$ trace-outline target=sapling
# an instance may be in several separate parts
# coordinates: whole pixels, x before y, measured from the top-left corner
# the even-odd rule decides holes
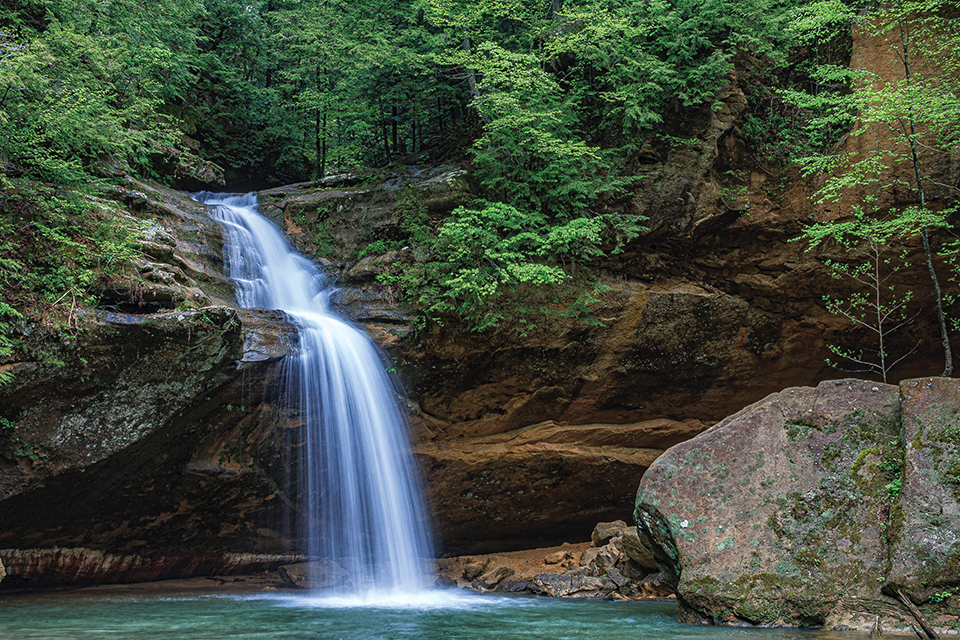
[[[829,242],[838,245],[852,260],[828,259],[824,261],[834,278],[851,280],[857,284],[857,290],[848,295],[827,295],[823,297],[828,311],[848,319],[855,327],[862,328],[876,340],[873,348],[852,350],[832,343],[827,347],[840,361],[827,359],[831,366],[855,372],[877,372],[886,383],[891,369],[916,350],[917,344],[902,354],[890,353],[889,336],[913,321],[908,309],[913,295],[913,291],[898,291],[895,287],[895,276],[908,266],[907,251],[901,244],[905,232],[901,219],[879,219],[866,214],[862,207],[854,207],[854,217],[843,221],[819,222],[805,228],[803,237],[808,240],[810,250]],[[861,368],[847,369],[848,364]]]

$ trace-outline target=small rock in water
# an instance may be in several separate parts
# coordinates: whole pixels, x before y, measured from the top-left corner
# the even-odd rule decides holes
[[[515,573],[514,569],[505,565],[499,565],[481,576],[476,582],[485,589],[491,589],[497,586],[501,581]]]
[[[517,578],[514,576],[508,576],[496,585],[495,591],[499,592],[516,593],[529,590],[530,584],[528,580]]]
[[[541,595],[556,597],[606,597],[613,589],[613,583],[608,580],[594,577],[560,574],[539,574],[532,581],[530,590]]]
[[[553,553],[546,556],[544,560],[544,564],[560,564],[566,560],[572,557],[570,553],[565,551],[558,551]]]

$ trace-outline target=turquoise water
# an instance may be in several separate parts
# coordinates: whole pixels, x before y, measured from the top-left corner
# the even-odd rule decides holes
[[[103,640],[130,639],[198,640],[219,639],[243,640],[266,639],[367,640],[480,640],[579,639],[618,640],[675,639],[780,640],[866,638],[866,634],[843,634],[781,629],[741,629],[691,626],[678,623],[675,602],[618,602],[468,595],[457,592],[433,592],[406,604],[375,603],[317,598],[306,594],[206,594],[137,596],[81,592],[0,597],[0,637],[4,640]]]

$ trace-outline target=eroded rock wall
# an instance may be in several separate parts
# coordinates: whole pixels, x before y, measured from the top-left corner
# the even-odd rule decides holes
[[[273,418],[273,407],[264,399],[277,374],[274,364],[295,347],[295,331],[277,311],[239,310],[230,306],[233,290],[220,271],[220,230],[199,204],[180,194],[143,183],[115,194],[126,206],[126,215],[142,220],[141,255],[133,266],[139,274],[103,293],[100,308],[75,310],[68,329],[53,331],[42,323],[26,321],[16,329],[24,347],[0,365],[13,378],[0,389],[0,492],[0,555],[9,570],[3,587],[54,585],[56,575],[71,583],[180,577],[202,571],[236,571],[245,564],[257,568],[273,554],[286,554],[297,547],[288,523],[289,503],[280,486],[289,471],[285,465],[286,431]]]
[[[852,293],[852,283],[834,279],[822,262],[843,256],[832,246],[809,254],[797,239],[816,211],[810,196],[818,185],[787,168],[761,164],[748,153],[737,128],[745,103],[734,76],[718,93],[721,109],[689,110],[669,126],[697,143],[676,146],[650,143],[632,161],[637,177],[637,191],[613,206],[648,216],[649,232],[621,253],[591,267],[607,289],[590,308],[596,324],[550,315],[522,333],[507,327],[477,335],[451,317],[415,331],[410,327],[417,311],[403,306],[396,290],[379,276],[416,259],[415,247],[358,256],[374,238],[396,237],[416,204],[435,222],[468,199],[468,174],[458,167],[407,167],[375,181],[336,179],[327,187],[295,185],[261,193],[262,206],[304,252],[323,263],[340,288],[331,300],[366,328],[384,348],[403,383],[443,543],[460,552],[476,551],[465,538],[483,521],[488,540],[512,540],[517,546],[563,542],[568,531],[599,519],[629,518],[632,491],[620,492],[614,500],[595,493],[589,503],[604,505],[602,516],[587,509],[559,514],[553,528],[524,527],[513,498],[491,496],[483,508],[450,498],[469,494],[491,474],[501,478],[523,461],[518,454],[505,466],[467,454],[489,437],[509,434],[545,422],[569,426],[596,424],[639,425],[655,420],[698,421],[702,428],[776,391],[845,375],[826,364],[831,342],[855,348],[870,338],[824,308],[823,295]],[[893,380],[942,371],[934,310],[925,293],[922,261],[902,274],[914,289],[918,313],[913,322],[888,338],[888,353],[915,352],[890,373]],[[585,462],[565,466],[573,477],[589,476]],[[670,436],[648,446],[659,451],[671,445]],[[579,493],[583,485],[569,482],[563,490]],[[536,459],[522,463],[539,470]],[[633,466],[638,478],[645,465]],[[443,457],[431,451],[444,446]]]

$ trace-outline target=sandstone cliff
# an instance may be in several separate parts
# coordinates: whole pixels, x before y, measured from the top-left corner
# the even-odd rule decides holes
[[[229,306],[232,289],[220,273],[220,230],[197,203],[177,193],[141,183],[115,193],[131,216],[146,220],[137,269],[141,276],[104,293],[101,309],[77,309],[69,332],[57,333],[40,322],[26,321],[16,329],[24,347],[0,366],[13,377],[0,390],[0,412],[4,419],[0,439],[0,554],[9,571],[4,588],[159,578],[242,570],[284,561],[262,555],[285,554],[296,547],[286,539],[283,497],[276,486],[285,443],[275,434],[263,396],[275,374],[271,363],[291,351],[294,331],[275,311],[240,311]]]

